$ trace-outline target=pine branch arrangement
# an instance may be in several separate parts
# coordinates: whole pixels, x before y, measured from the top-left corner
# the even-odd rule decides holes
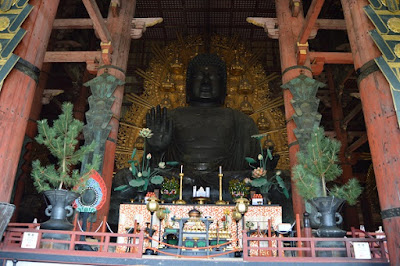
[[[333,196],[344,199],[348,202],[349,205],[354,205],[362,190],[358,181],[354,178],[349,180],[345,185],[341,186],[334,185],[332,189],[328,188],[327,184],[332,181],[336,180],[342,173],[341,167],[337,164],[338,160],[338,156],[337,155],[340,149],[341,143],[337,140],[325,136],[324,129],[320,127],[314,130],[312,137],[306,148],[307,153],[301,152],[297,153],[298,164],[293,169],[293,177],[296,182],[296,186],[300,195],[306,199],[310,199],[321,196]]]
[[[93,169],[97,169],[100,162],[100,156],[94,156],[93,164],[86,164],[83,176],[81,176],[78,170],[71,170],[73,166],[81,162],[85,155],[93,151],[97,143],[93,142],[89,145],[83,146],[76,150],[78,134],[82,131],[83,125],[81,121],[74,119],[72,113],[73,105],[70,103],[64,103],[62,106],[62,114],[59,115],[58,119],[53,122],[53,126],[51,128],[46,119],[38,121],[38,134],[35,139],[40,144],[44,144],[58,160],[58,165],[52,165],[42,166],[39,160],[33,161],[32,175],[36,189],[40,192],[52,189],[60,189],[64,188],[79,191],[83,189],[87,179],[89,178],[89,172]]]

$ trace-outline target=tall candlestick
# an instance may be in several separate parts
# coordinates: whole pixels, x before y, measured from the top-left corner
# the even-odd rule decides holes
[[[219,178],[219,200],[214,204],[219,205],[225,205],[226,203],[222,198],[222,180],[223,174],[221,173],[218,174]],[[222,168],[220,165],[220,172],[222,172]]]
[[[186,204],[186,203],[182,198],[182,194],[183,182],[183,178],[184,174],[182,173],[179,174],[180,178],[180,189],[179,200],[176,201],[176,204]],[[183,171],[183,165],[181,165],[181,171]]]
[[[180,172],[181,173],[183,173],[183,165],[181,165]]]

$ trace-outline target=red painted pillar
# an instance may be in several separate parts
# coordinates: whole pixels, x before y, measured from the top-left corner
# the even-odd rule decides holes
[[[296,49],[297,38],[298,38],[304,19],[302,12],[299,13],[297,17],[292,17],[289,2],[289,0],[276,0],[276,10],[279,28],[279,44],[282,74],[282,83],[284,84],[297,77],[302,73],[310,77],[313,77],[311,71],[301,68],[295,68],[291,69],[291,67],[297,66]],[[296,127],[295,123],[291,118],[295,113],[291,103],[293,96],[289,90],[284,90],[283,94],[284,98],[285,116],[287,123],[287,130],[289,149],[290,168],[292,168],[297,162],[296,154],[299,150],[299,145],[295,143],[297,140],[293,131]],[[295,215],[297,214],[302,215],[305,211],[304,202],[301,196],[297,193],[297,189],[294,183],[292,181],[292,190],[293,210]],[[309,59],[306,65],[309,67]]]
[[[351,162],[351,155],[346,155],[346,150],[348,146],[348,140],[347,131],[341,127],[341,123],[344,117],[342,107],[337,97],[331,67],[327,66],[326,69],[326,73],[327,77],[332,109],[332,114],[333,124],[336,135],[337,140],[341,141],[341,147],[339,152],[339,156],[342,169],[343,170],[341,178],[343,183],[346,183],[350,179],[354,177],[353,174]],[[357,214],[357,210],[355,206],[346,205],[344,212],[344,224],[345,228],[349,229],[352,227],[359,227],[359,219]]]
[[[9,202],[13,186],[26,128],[37,84],[32,78],[15,69],[10,72],[4,83],[3,88],[0,94],[0,167],[1,171],[0,175],[0,201]],[[40,69],[42,65],[53,23],[59,2],[59,0],[46,1],[38,0],[31,0],[29,4],[34,6],[33,10],[25,21],[22,26],[27,32],[15,51],[15,54],[34,65]]]
[[[395,212],[396,208],[400,208],[400,201],[399,197],[400,193],[400,162],[399,158],[400,142],[400,132],[394,107],[389,85],[381,72],[378,70],[368,74],[361,72],[361,76],[366,75],[363,79],[359,79],[359,88],[365,121],[367,129],[368,139],[371,152],[379,198],[382,212],[389,210],[393,211],[392,217],[383,219],[384,228],[388,241],[388,246],[391,265],[400,265],[400,255],[399,251],[400,243],[400,216]],[[360,69],[368,62],[381,55],[378,49],[369,35],[368,31],[374,28],[364,12],[363,7],[369,4],[367,0],[341,0],[349,38],[353,56],[355,69]]]
[[[108,28],[111,34],[113,51],[112,58],[112,64],[126,72],[128,60],[131,40],[130,34],[132,17],[133,19],[136,4],[136,0],[121,0],[121,9],[117,17],[113,17],[111,9],[110,8],[107,23]],[[107,200],[104,206],[98,213],[99,220],[108,215],[114,167],[115,154],[121,109],[124,91],[124,85],[117,87],[113,95],[116,98],[112,107],[113,116],[110,122],[112,128],[105,146],[104,160],[102,174],[104,180],[108,189]],[[114,68],[109,68],[108,73],[113,75],[119,79],[124,81],[126,77],[124,73]],[[103,74],[104,69],[101,69],[98,74],[99,75]]]
[[[30,113],[28,122],[25,133],[25,136],[31,140],[25,145],[26,151],[22,159],[24,161],[22,165],[22,174],[18,178],[17,184],[13,201],[12,203],[17,207],[11,220],[15,222],[18,216],[18,212],[19,206],[21,202],[25,187],[25,181],[30,178],[32,160],[31,157],[32,142],[35,137],[37,133],[37,121],[40,117],[40,114],[42,109],[42,105],[43,91],[46,85],[48,78],[48,74],[51,68],[51,64],[45,63],[42,67],[42,71],[40,76],[38,85],[35,92]]]

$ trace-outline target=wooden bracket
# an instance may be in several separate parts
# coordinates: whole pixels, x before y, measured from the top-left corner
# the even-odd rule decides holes
[[[162,22],[163,20],[164,19],[160,17],[157,17],[153,18],[134,18],[132,21],[132,27],[130,35],[132,39],[137,39],[141,38],[147,27],[150,27]]]
[[[297,17],[300,11],[301,4],[301,0],[291,0],[290,2],[290,6],[292,14],[292,17]]]
[[[118,17],[120,8],[120,0],[111,0],[110,7],[112,12],[112,16],[114,17]]]
[[[87,71],[91,74],[96,75],[98,70],[99,64],[100,63],[94,60],[87,60],[86,63],[86,67]]]
[[[269,38],[274,39],[278,39],[279,37],[279,28],[277,18],[273,18],[253,17],[247,17],[246,20],[247,22],[255,25],[261,27],[263,27]],[[309,39],[313,39],[316,37],[318,29],[316,26],[311,32]],[[321,29],[327,25],[325,21],[321,23]]]
[[[102,60],[104,64],[109,65],[111,64],[111,60],[112,48],[111,42],[105,43],[101,42],[100,44],[101,48],[101,52]]]
[[[324,68],[325,62],[325,58],[321,57],[316,57],[311,64],[312,73],[316,76],[321,74]]]
[[[297,42],[297,61],[298,65],[304,65],[307,58],[308,48],[308,42],[304,43],[304,44]]]

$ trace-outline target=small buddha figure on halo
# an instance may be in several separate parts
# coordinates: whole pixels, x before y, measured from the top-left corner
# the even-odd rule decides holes
[[[168,94],[165,94],[165,95],[160,104],[161,106],[162,107],[166,107],[164,108],[171,109],[172,107],[172,103],[170,99],[169,98]]]
[[[262,112],[261,111],[260,116],[257,120],[257,125],[259,130],[264,131],[262,130],[267,130],[269,127],[270,126],[268,121],[265,117],[264,112]]]
[[[252,106],[248,99],[248,96],[244,96],[244,100],[241,102],[240,106],[240,110],[244,113],[248,115],[252,114],[254,111]]]

